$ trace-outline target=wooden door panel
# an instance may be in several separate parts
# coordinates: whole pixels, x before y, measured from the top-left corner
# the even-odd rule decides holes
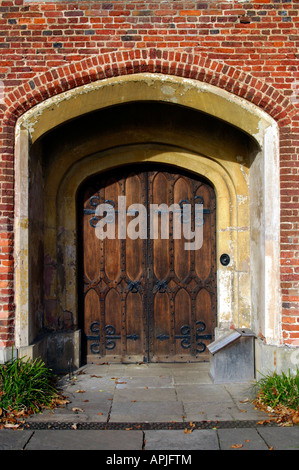
[[[190,270],[190,258],[191,254],[189,250],[185,250],[185,246],[186,240],[183,235],[184,233],[184,222],[185,221],[181,220],[181,238],[173,240],[174,248],[174,271],[177,278],[179,282],[184,280],[189,274]],[[174,203],[183,208],[183,205],[190,203],[191,197],[191,190],[190,186],[184,177],[179,177],[174,184],[173,191],[174,197],[173,195]]]
[[[121,357],[123,345],[122,340],[122,303],[121,294],[115,288],[111,288],[107,293],[104,300],[104,320],[102,324],[102,328],[105,332],[105,340],[104,345],[106,352],[106,356],[108,360],[110,356],[111,360],[117,357]]]
[[[127,360],[131,362],[138,361],[142,361],[144,357],[145,352],[145,348],[144,343],[145,343],[144,320],[144,309],[142,300],[142,296],[139,292],[135,293],[129,292],[126,297],[125,312],[126,310],[126,336],[125,340],[126,354]]]
[[[123,316],[126,320],[126,331],[124,337],[124,342],[126,346],[122,359],[125,362],[142,362],[147,354],[146,333],[147,327],[146,304],[147,284],[146,268],[147,242],[143,234],[147,235],[146,229],[143,225],[143,220],[142,215],[139,211],[144,206],[145,208],[147,203],[146,194],[146,174],[142,172],[129,172],[124,178],[124,195],[126,198],[126,214],[127,212],[126,225],[127,231],[131,229],[133,238],[127,236],[123,241],[123,251],[122,255],[124,260],[123,271],[123,278],[125,285],[123,294],[124,298],[124,309]],[[138,209],[136,205],[141,205],[142,207]]]
[[[201,184],[196,192],[196,203],[202,203],[205,209],[204,217],[203,230],[203,235],[204,245],[203,249],[197,250],[195,252],[195,267],[196,273],[199,279],[203,280],[207,279],[211,271],[213,263],[214,257],[213,251],[215,250],[215,236],[213,236],[215,231],[215,227],[212,223],[211,218],[214,218],[214,214],[210,208],[216,205],[215,204],[213,196],[213,191],[211,187]]]
[[[181,288],[178,291],[175,297],[175,356],[177,361],[183,361],[190,358],[192,353],[191,347],[192,343],[191,332],[191,301],[190,296],[185,289]]]
[[[115,228],[115,239],[111,238],[105,238],[103,242],[99,241],[100,246],[105,245],[101,247],[104,251],[103,256],[105,267],[105,273],[109,280],[116,280],[120,276],[121,272],[121,257],[122,251],[121,242],[116,235],[118,227],[117,220],[117,216],[113,222],[111,219],[111,224],[107,225],[107,230],[114,226]],[[118,208],[118,198],[121,194],[119,182],[113,178],[109,178],[106,183],[106,187],[104,189],[104,202],[113,206],[116,211]],[[110,214],[112,220],[112,214]]]
[[[204,288],[203,288],[198,291],[196,296],[195,309],[195,325],[197,338],[195,339],[196,347],[196,357],[207,361],[209,357],[209,353],[205,346],[210,342],[205,339],[207,336],[212,338],[214,334],[214,330],[216,326],[216,320],[214,315],[208,315],[207,312],[213,312],[212,300],[212,296],[210,292]]]
[[[88,183],[81,195],[82,220],[81,237],[83,262],[82,266],[84,283],[83,304],[84,315],[83,332],[86,342],[86,354],[88,362],[100,358],[108,361],[125,362],[151,361],[156,362],[186,362],[208,360],[206,345],[212,340],[216,321],[215,197],[215,193],[211,186],[199,178],[172,170],[158,167],[154,169],[145,166],[139,169],[125,168],[101,175]],[[204,240],[202,248],[195,251],[185,250],[186,240],[183,235],[184,225],[182,210],[184,202],[191,204],[193,215],[196,202],[204,205],[204,221],[203,228]],[[99,240],[95,235],[95,228],[99,219],[95,213],[97,205],[105,202],[111,204],[115,211],[115,239]],[[118,196],[126,196],[126,221],[124,227],[136,235],[135,239],[119,237],[118,224],[122,206],[118,206]],[[156,219],[158,223],[158,239],[152,239],[150,204],[158,204],[161,210]],[[132,212],[132,204],[140,204],[146,209],[147,219],[141,217],[142,213]],[[174,221],[181,223],[182,239],[174,239]],[[173,205],[179,209],[165,217],[164,208]],[[169,237],[163,239],[162,232],[169,223]],[[191,230],[195,229],[193,216]]]
[[[172,330],[171,325],[170,304],[169,295],[165,292],[163,293],[157,292],[154,297],[153,306],[152,325],[152,344],[150,348],[150,360],[153,362],[169,362],[172,360],[171,339]]]
[[[161,237],[167,237],[167,233],[162,233],[166,226],[163,222],[165,217],[167,214],[163,208],[160,210],[157,209],[153,214],[153,221],[157,222],[154,227],[159,237],[152,240],[153,258],[153,272],[156,280],[161,281],[169,275],[169,239]],[[151,186],[152,190],[152,199],[151,197],[152,204],[163,205],[161,204],[169,205],[169,193],[168,182],[164,174],[156,172],[152,176],[152,182]]]
[[[86,334],[87,340],[87,358],[88,362],[92,360],[93,356],[97,355],[101,355],[104,353],[101,351],[103,343],[103,338],[101,342],[99,336],[100,332],[99,328],[100,306],[100,301],[99,297],[97,293],[94,289],[90,289],[85,295],[84,302],[84,331]]]
[[[118,236],[118,215],[121,208],[118,205],[118,196],[127,196],[127,207],[133,203],[139,203],[146,204],[144,188],[145,176],[132,173],[125,175],[121,172],[113,172],[113,176],[109,174],[96,178],[82,196],[84,203],[84,213],[82,226],[83,260],[84,279],[86,292],[92,287],[95,293],[91,299],[85,294],[84,303],[84,330],[87,343],[87,360],[91,361],[97,358],[103,358],[108,361],[125,362],[143,360],[146,353],[145,340],[145,323],[144,301],[146,276],[145,277],[146,241],[125,239]],[[101,203],[106,203],[113,207],[115,218],[115,238],[107,238],[100,240],[96,235],[95,228],[99,219],[95,214],[96,206]],[[130,222],[130,217],[127,213],[126,227]]]
[[[93,229],[90,223],[92,218],[92,214],[88,217],[84,216],[83,219],[83,238],[82,243],[84,247],[83,268],[84,275],[89,281],[93,281],[98,277],[99,273],[99,265],[98,261],[100,258],[100,250],[101,248],[96,237],[92,236],[89,236],[89,233],[93,233]],[[86,199],[84,203],[84,211],[94,211],[94,207],[89,202],[93,195],[92,189],[89,189],[86,194]],[[91,203],[93,203],[92,199]]]

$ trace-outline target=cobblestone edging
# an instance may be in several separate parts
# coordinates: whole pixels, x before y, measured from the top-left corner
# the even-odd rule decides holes
[[[180,430],[217,429],[238,428],[275,427],[279,426],[273,421],[265,421],[261,424],[255,420],[244,421],[246,420],[238,421],[233,420],[231,421],[200,421],[192,422],[192,427],[189,423],[183,422],[141,423],[109,423],[87,422],[74,423],[68,422],[41,422],[27,423],[24,425],[24,429],[33,430],[69,430],[74,429],[75,424],[75,429],[82,430],[151,430]]]

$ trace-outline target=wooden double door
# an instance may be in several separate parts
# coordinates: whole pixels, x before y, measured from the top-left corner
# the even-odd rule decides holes
[[[80,297],[79,302],[84,355],[87,362],[102,360],[106,362],[191,362],[208,360],[208,351],[206,347],[212,340],[216,323],[216,287],[215,194],[213,188],[204,180],[190,173],[185,173],[169,167],[136,166],[123,167],[94,177],[87,182],[81,192],[78,207],[79,212],[81,273],[79,285]],[[167,219],[163,218],[163,208],[157,212],[158,234],[154,239],[151,231],[153,213],[150,209],[155,204],[182,208],[187,203],[191,205],[192,222],[194,230],[194,215],[195,204],[203,204],[203,246],[196,250],[185,250],[186,239],[173,236],[176,213],[169,211],[169,236],[162,235],[161,220],[164,230]],[[104,240],[99,238],[99,221],[107,217],[106,230],[111,230]],[[130,210],[133,204],[141,204],[146,210],[142,217],[138,211]],[[110,208],[101,218],[98,210],[99,204],[108,204]],[[124,238],[124,226],[127,230]],[[113,229],[116,237],[112,237]]]

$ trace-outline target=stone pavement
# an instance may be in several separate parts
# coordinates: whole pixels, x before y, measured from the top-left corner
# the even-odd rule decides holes
[[[60,385],[63,393],[70,402],[60,408],[32,416],[26,420],[25,430],[0,430],[0,449],[51,450],[88,450],[123,451],[145,451],[185,451],[238,449],[255,450],[268,450],[299,449],[299,426],[289,427],[280,427],[269,420],[269,415],[255,409],[251,401],[254,395],[253,383],[213,384],[209,376],[209,363],[201,364],[145,364],[133,365],[109,364],[91,364],[61,378]]]

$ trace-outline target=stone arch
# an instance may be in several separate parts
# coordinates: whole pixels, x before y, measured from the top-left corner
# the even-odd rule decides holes
[[[211,84],[203,83],[195,79],[147,72],[106,78],[63,92],[35,106],[19,118],[16,131],[16,208],[15,222],[16,232],[15,255],[16,261],[16,342],[18,347],[31,355],[34,348],[39,352],[46,347],[44,342],[35,343],[31,333],[29,305],[29,276],[28,201],[29,143],[35,144],[52,129],[83,114],[119,104],[142,100],[162,101],[194,109],[212,115],[251,136],[260,148],[251,166],[251,174],[246,176],[256,181],[263,191],[255,196],[251,193],[251,201],[256,203],[251,210],[251,226],[256,235],[251,238],[251,249],[255,254],[261,250],[262,257],[256,261],[252,256],[252,273],[262,272],[260,286],[255,281],[253,288],[255,316],[260,318],[258,327],[270,343],[280,344],[280,323],[279,266],[277,262],[279,255],[278,221],[279,216],[278,151],[277,126],[273,118],[248,101]],[[200,151],[194,149],[190,148],[168,149],[172,154],[180,155],[178,166],[183,166],[182,159],[191,171],[202,172],[217,186],[222,185],[231,196],[226,198],[225,213],[234,218],[229,221],[229,227],[219,227],[219,246],[233,239],[235,246],[237,237],[242,238],[241,222],[242,202],[248,195],[248,184],[245,193],[238,189],[233,167],[216,159],[212,149],[208,145]],[[57,209],[57,202],[65,198],[60,211],[52,213],[54,231],[58,234],[64,211],[71,209],[74,215],[74,191],[81,181],[80,158],[75,162],[70,154],[68,163],[53,163],[50,169],[48,187],[54,192],[47,194],[47,201]],[[235,271],[231,274],[229,299],[230,321],[239,324],[237,306],[232,316],[233,287],[240,282]],[[63,238],[68,237],[75,241],[74,226],[60,233],[60,255],[65,258]],[[70,289],[62,293],[64,312],[72,312],[76,307],[68,303],[74,292]],[[74,280],[74,261],[69,259],[66,265],[69,270],[67,284],[71,285]],[[91,167],[94,158],[99,162],[99,156],[94,148],[90,148],[87,153]],[[158,161],[169,162],[169,157],[160,148]],[[110,160],[102,170],[117,164],[110,155]],[[105,152],[111,152],[109,146],[101,152],[100,158],[105,162]],[[223,279],[223,293],[227,287],[227,279]],[[247,250],[249,245],[247,231]]]
[[[90,57],[73,63],[51,69],[32,78],[27,82],[8,92],[5,98],[6,108],[3,121],[9,127],[25,112],[47,99],[74,88],[109,78],[141,73],[155,73],[180,77],[195,80],[212,85],[229,92],[254,104],[283,125],[290,124],[292,116],[296,114],[296,110],[290,99],[286,97],[271,85],[257,78],[250,74],[230,65],[203,57],[197,54],[171,50],[147,49],[112,52]]]

